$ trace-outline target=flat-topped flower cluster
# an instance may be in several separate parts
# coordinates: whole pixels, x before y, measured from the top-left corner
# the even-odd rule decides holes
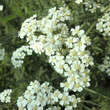
[[[99,20],[98,18],[98,23],[96,25],[96,29],[100,32],[105,36],[110,36],[110,8],[109,11],[108,11],[103,15],[105,16],[102,16]]]
[[[81,4],[82,2],[85,2],[83,0],[74,0],[75,3],[78,4],[78,5]],[[65,1],[72,1],[72,0],[65,0]],[[64,1],[64,0],[63,0]]]
[[[94,13],[98,10],[97,9],[101,11],[102,13],[104,11],[106,7],[102,4],[104,4],[102,0],[63,0],[66,1],[70,1],[76,3],[78,5],[84,5],[84,10],[87,11],[92,12],[90,13]],[[109,1],[110,0],[108,0],[108,1]]]
[[[11,96],[12,90],[11,89],[8,89],[4,90],[4,91],[0,93],[0,101],[3,103],[10,103],[11,101]]]
[[[36,79],[34,82],[30,82],[29,86],[28,86],[26,91],[24,92],[23,96],[20,96],[17,101],[17,105],[19,109],[20,110],[37,110],[35,109],[40,110],[59,110],[61,109],[60,106],[65,106],[65,110],[72,110],[74,106],[75,107],[77,106],[77,102],[80,102],[80,98],[76,98],[75,95],[69,95],[69,93],[68,92],[64,92],[62,93],[58,90],[54,90],[54,89],[51,85],[50,87],[48,82],[46,82],[40,85],[40,84]]]
[[[24,61],[25,56],[28,55],[32,55],[32,48],[31,50],[30,46],[23,46],[17,49],[17,50],[13,52],[13,54],[11,58],[11,61],[15,68],[20,67],[21,67]]]
[[[29,51],[29,55],[31,55],[32,50],[36,53],[36,54],[40,54],[44,53],[48,56],[49,62],[54,68],[57,73],[66,78],[65,82],[61,82],[59,86],[63,89],[63,93],[60,94],[66,94],[63,96],[68,96],[69,98],[69,91],[80,92],[86,87],[90,86],[90,80],[89,73],[90,71],[88,67],[93,64],[93,59],[90,55],[90,52],[85,48],[91,44],[90,38],[85,34],[84,30],[81,29],[80,26],[76,26],[73,28],[69,29],[69,28],[66,22],[72,20],[71,13],[69,9],[68,8],[64,6],[65,7],[61,7],[58,9],[55,8],[49,9],[49,15],[45,17],[40,20],[36,20],[36,15],[33,16],[24,21],[24,22],[19,33],[19,37],[22,39],[25,38],[27,43],[29,44],[29,48],[25,50],[25,48],[22,49],[22,47],[13,53],[12,61],[14,66],[16,67],[16,61],[17,59],[19,63],[20,61],[19,65],[20,67],[23,62],[23,58],[25,57],[25,52]],[[63,103],[62,105],[68,105],[68,109],[65,108],[65,110],[72,110],[72,107],[69,107],[69,101],[67,102],[62,102]],[[47,103],[46,101],[44,105],[48,104]],[[22,53],[24,55],[19,55]],[[61,100],[59,103],[61,105]],[[19,107],[21,106],[18,103]],[[54,99],[57,100],[59,99]]]
[[[90,13],[95,13],[98,8],[99,10],[100,8],[101,12],[104,7],[100,4],[102,3],[98,3],[94,1],[89,0],[85,0],[83,3],[85,6],[85,10],[92,12]]]
[[[105,72],[109,75],[107,76],[110,76],[110,57],[109,56],[105,56],[104,61],[103,59],[103,64],[99,65],[99,67],[98,67],[100,71]]]
[[[82,3],[84,1],[82,0],[75,0],[75,3],[78,4]]]

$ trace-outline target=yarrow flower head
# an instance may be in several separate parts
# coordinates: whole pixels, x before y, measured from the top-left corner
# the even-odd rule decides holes
[[[82,3],[85,5],[85,11],[88,11],[92,13],[95,13],[97,10],[98,8],[101,12],[101,10],[103,7],[104,6],[100,3],[95,2],[97,1],[86,0]]]
[[[28,46],[23,46],[19,48],[15,51],[14,51],[12,56],[11,61],[15,68],[20,67],[21,67],[24,61],[24,59],[27,53],[27,55],[32,55],[32,49]]]
[[[0,101],[3,103],[10,103],[11,101],[11,97],[10,96],[12,92],[12,90],[11,89],[8,89],[4,90],[4,91],[0,93]]]
[[[3,11],[3,5],[0,5],[0,11]]]
[[[83,2],[83,0],[76,0],[75,3],[79,4]]]
[[[96,25],[96,29],[100,32],[105,36],[110,36],[110,11],[108,11],[104,14],[105,15],[101,17],[103,18],[98,19],[98,23]]]
[[[78,92],[76,91],[81,92],[84,88],[90,86],[90,80],[89,73],[90,71],[88,67],[93,64],[93,59],[90,55],[90,52],[85,48],[91,44],[90,38],[86,35],[84,30],[79,26],[75,26],[75,28],[69,29],[68,24],[67,26],[66,22],[71,20],[72,19],[70,10],[66,7],[60,7],[58,10],[56,7],[49,10],[49,14],[45,17],[40,20],[36,20],[36,16],[35,15],[32,17],[27,19],[22,25],[21,29],[19,33],[19,36],[21,39],[26,38],[26,42],[30,45],[29,46],[28,48],[33,50],[36,54],[41,54],[43,53],[48,56],[49,62],[54,68],[56,72],[66,79],[65,80],[65,81],[60,83],[60,86],[62,90],[63,88],[63,93],[58,90],[53,91],[53,87],[50,87],[48,83],[47,82],[41,85],[37,82],[31,83],[24,95],[18,98],[17,104],[19,108],[25,108],[25,107],[29,108],[29,110],[33,109],[33,107],[37,107],[42,110],[47,104],[52,105],[56,104],[54,103],[59,103],[60,106],[65,106],[66,104],[65,110],[69,109],[71,110],[78,105],[76,103],[80,101],[74,96],[76,95],[69,95],[69,91]],[[13,54],[12,61],[15,66],[17,64],[15,59],[19,58],[21,62],[20,67],[23,62],[23,60],[28,49],[26,50],[22,49],[22,46],[17,53],[19,55]],[[22,56],[19,54],[23,54]],[[39,88],[41,87],[42,89]]]
[[[71,110],[75,107],[77,106],[77,102],[80,102],[80,99],[75,97],[75,95],[71,95],[71,96],[67,93],[69,92],[62,92],[62,94],[59,90],[55,90],[54,92],[54,89],[51,85],[50,87],[48,82],[44,82],[41,86],[40,84],[36,79],[34,82],[30,82],[29,86],[28,86],[26,91],[24,92],[23,96],[18,97],[17,104],[17,105],[19,109],[19,110],[23,109],[21,110],[25,110],[27,107],[27,110],[34,110],[32,109],[36,110],[36,109],[40,110],[44,110],[45,106],[47,109],[45,110],[61,110],[60,106],[66,106],[64,107],[68,108],[68,106],[72,104],[71,109],[69,110]],[[57,102],[58,106],[52,106],[56,104]],[[46,107],[47,106],[49,107]]]
[[[104,61],[103,59],[103,64],[99,65],[98,67],[100,71],[105,72],[109,75],[107,76],[110,76],[110,57],[109,56],[105,56]]]

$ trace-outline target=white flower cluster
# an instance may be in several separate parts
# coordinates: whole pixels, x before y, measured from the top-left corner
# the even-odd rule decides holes
[[[17,49],[17,50],[13,52],[13,54],[11,58],[11,61],[15,68],[20,67],[21,67],[24,61],[24,59],[27,53],[27,55],[32,55],[32,49],[28,46],[23,46]]]
[[[36,27],[37,24],[36,23],[36,18],[35,20],[36,16],[35,14],[34,16],[30,18],[25,20],[25,21],[22,25],[22,27],[19,33],[19,36],[21,39],[25,37],[23,36],[30,36],[31,37],[31,35],[33,35],[36,30],[37,25]],[[30,39],[31,39],[31,38],[30,38]]]
[[[23,24],[20,32],[19,35],[20,38],[24,38],[27,34],[27,42],[29,42],[30,48],[32,48],[37,54],[39,53],[40,55],[43,51],[49,58],[49,63],[51,63],[56,71],[57,72],[65,77],[67,77],[67,82],[63,83],[61,83],[61,87],[64,87],[64,90],[68,91],[69,90],[73,90],[74,92],[83,90],[83,87],[87,87],[91,84],[89,84],[90,79],[88,74],[89,72],[88,66],[91,65],[93,65],[93,60],[91,56],[90,55],[89,51],[86,50],[86,47],[91,44],[89,37],[85,35],[84,29],[83,31],[82,29],[81,31],[80,26],[75,26],[77,27],[71,29],[71,33],[66,23],[63,21],[70,20],[71,20],[70,12],[66,7],[62,7],[58,10],[55,9],[57,8],[53,8],[49,10],[49,12],[48,16],[47,16],[41,20],[35,21],[35,17],[34,16],[26,20]],[[27,27],[30,27],[28,31],[27,28]],[[25,27],[23,26],[26,26],[26,30],[25,32]],[[39,35],[35,35],[38,33],[40,33]],[[29,31],[32,30],[32,32]],[[31,38],[31,39],[28,38],[32,37]],[[33,29],[34,27],[34,31]],[[36,28],[36,32],[35,30]]]
[[[82,4],[86,7],[84,8],[86,11],[90,11],[91,13],[95,13],[97,9],[101,9],[100,10],[102,13],[105,8],[101,3],[97,3],[97,1],[91,0],[74,0],[76,4],[79,4],[77,5]],[[68,1],[73,1],[71,0],[65,0]]]
[[[0,48],[0,61],[4,59],[5,53],[5,49],[4,48]]]
[[[75,0],[75,3],[79,4],[83,2],[83,0]]]
[[[0,11],[3,11],[3,5],[0,5]]]
[[[90,86],[90,82],[89,84],[90,79],[89,74],[90,70],[88,69],[89,65],[93,65],[93,59],[90,55],[90,52],[86,50],[86,47],[90,45],[91,43],[89,37],[85,35],[84,29],[83,31],[82,29],[81,31],[80,26],[76,26],[75,28],[69,29],[65,21],[71,20],[71,13],[68,9],[67,7],[62,7],[57,10],[56,7],[51,9],[50,8],[48,16],[45,17],[40,20],[36,20],[36,15],[35,15],[32,17],[27,19],[22,25],[21,29],[19,33],[19,36],[21,39],[26,38],[26,40],[31,48],[33,49],[35,53],[39,54],[44,53],[48,56],[49,62],[54,68],[58,74],[62,75],[61,76],[66,78],[65,82],[62,82],[60,85],[61,89],[62,87],[64,91],[64,100],[66,101],[60,101],[60,105],[68,105],[71,101],[69,100],[72,100],[70,96],[69,98],[69,91],[80,92],[82,91],[84,87],[86,87]],[[64,110],[72,110],[72,106],[68,106],[68,108]],[[53,100],[59,100],[58,97],[61,97],[59,96],[58,95],[56,99]],[[58,94],[61,94],[59,91]],[[32,105],[34,102],[31,104]]]
[[[45,110],[43,109],[48,110],[61,110],[60,106],[65,106],[65,110],[72,110],[74,109],[72,108],[77,106],[77,102],[80,102],[80,99],[75,97],[74,95],[69,96],[68,92],[63,92],[62,94],[59,90],[55,90],[54,92],[54,89],[51,85],[50,87],[48,82],[46,82],[41,85],[40,84],[36,79],[33,83],[32,81],[27,88],[28,89],[24,92],[23,96],[18,97],[17,104],[17,105],[19,109],[20,110]],[[55,106],[56,105],[58,106]]]
[[[79,5],[80,4],[84,2],[83,0],[73,0],[75,3]],[[71,0],[64,0],[67,1],[73,1]]]
[[[102,18],[98,19],[98,23],[96,25],[96,29],[100,32],[105,36],[110,36],[110,11],[109,11],[105,13],[103,17],[102,15]]]
[[[93,65],[93,59],[90,55],[89,51],[86,50],[86,46],[90,45],[91,42],[90,41],[89,37],[86,36],[84,32],[84,30],[80,30],[80,27],[78,26],[76,26],[74,30],[74,28],[71,29],[71,33],[72,32],[70,37],[68,37],[65,43],[69,51],[68,50],[68,54],[66,54],[65,58],[62,56],[60,56],[64,58],[60,58],[60,60],[58,60],[56,59],[55,65],[55,69],[58,73],[63,74],[66,78],[67,76],[67,81],[65,83],[61,83],[61,87],[65,87],[64,88],[65,91],[72,90],[75,92],[77,91],[81,92],[82,91],[84,87],[88,87],[90,85],[89,82],[90,81],[89,74],[90,70],[88,68],[89,65]]]
[[[101,70],[103,72],[107,73],[109,77],[110,75],[110,57],[109,56],[105,56],[103,63],[104,64],[102,64],[98,66],[99,70]]]
[[[85,6],[85,10],[87,10],[91,12],[92,13],[96,12],[97,9],[99,9],[103,8],[101,4],[94,1],[87,0],[84,2],[83,3]]]
[[[55,54],[55,52],[59,51],[59,50],[62,46],[63,41],[64,43],[64,37],[65,39],[68,35],[68,28],[66,24],[65,25],[64,21],[69,20],[70,20],[70,14],[71,14],[69,10],[65,7],[62,7],[58,10],[55,9],[57,8],[53,8],[49,10],[49,15],[41,20],[37,20],[35,19],[35,15],[32,17],[26,20],[23,24],[19,33],[19,37],[22,38],[23,38],[27,35],[26,39],[29,43],[31,48],[37,53],[42,54],[40,53],[45,52],[46,55],[50,56],[54,54]],[[37,36],[36,34],[37,32],[38,34]],[[32,32],[30,31],[31,29],[32,31]],[[35,32],[36,30],[36,33]]]
[[[4,91],[0,93],[0,101],[3,103],[10,103],[11,101],[11,97],[10,96],[12,92],[12,90],[11,89],[8,89],[4,90]]]

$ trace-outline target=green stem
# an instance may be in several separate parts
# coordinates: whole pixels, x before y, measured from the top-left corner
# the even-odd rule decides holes
[[[80,101],[86,103],[96,106],[100,106],[100,105],[95,103],[91,101],[83,100]]]
[[[85,88],[85,90],[93,94],[95,94],[100,96],[108,100],[110,100],[110,97],[108,97],[95,91],[91,89],[87,88]]]
[[[92,110],[90,108],[85,105],[80,103],[79,105],[80,105],[86,109],[87,110]]]
[[[86,34],[87,36],[89,34],[96,24],[97,22],[96,20],[90,27],[87,31]]]
[[[104,12],[106,12],[110,7],[110,5],[109,5],[105,8]]]

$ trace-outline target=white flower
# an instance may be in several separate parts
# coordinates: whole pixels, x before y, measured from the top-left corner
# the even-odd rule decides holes
[[[104,61],[103,59],[103,64],[99,65],[98,67],[100,71],[105,72],[109,75],[107,76],[110,76],[110,57],[109,56],[105,56]]]
[[[78,107],[77,106],[77,103],[81,101],[80,98],[76,98],[73,94],[73,96],[71,96],[71,102],[74,108]]]
[[[103,22],[100,22],[96,24],[96,29],[100,31],[101,32],[103,32]]]
[[[67,81],[69,85],[69,89],[72,90],[74,86],[76,78],[77,77],[72,76],[70,77],[69,78],[68,76]]]
[[[95,13],[97,9],[101,9],[100,10],[102,13],[105,7],[100,3],[95,1],[90,2],[92,1],[88,0],[86,1],[83,2],[83,3],[85,6],[85,11],[90,11],[91,13]]]
[[[48,82],[44,82],[41,86],[38,81],[31,82],[27,89],[23,95],[23,97],[28,102],[24,108],[22,109],[24,109],[28,108],[29,110],[34,109],[38,109],[39,106],[42,109],[46,107],[50,107],[46,110],[56,110],[57,108],[51,106],[58,104],[58,106],[63,106],[66,108],[64,109],[69,109],[71,110],[72,108],[77,106],[78,100],[74,95],[70,95],[68,91],[78,92],[76,91],[80,92],[82,91],[84,87],[88,87],[90,85],[90,81],[89,74],[90,70],[88,69],[89,65],[93,65],[93,60],[91,56],[90,57],[90,52],[87,51],[87,46],[91,44],[91,42],[88,36],[87,37],[84,31],[80,29],[80,26],[75,26],[75,28],[69,29],[69,28],[65,21],[70,20],[72,19],[71,14],[67,7],[62,7],[58,9],[57,10],[56,7],[49,10],[49,14],[45,17],[40,20],[36,20],[34,16],[30,18],[27,19],[23,24],[19,33],[19,36],[22,40],[22,38],[27,37],[26,40],[29,45],[29,49],[31,48],[35,53],[40,54],[44,53],[44,54],[48,56],[49,62],[54,68],[57,73],[61,75],[65,80],[59,84],[63,91],[59,91],[51,86],[50,87]],[[17,53],[17,51],[12,59],[12,60],[15,65],[15,63],[17,64],[15,59],[20,58],[20,63],[23,63],[23,60],[26,52],[30,55],[27,48],[27,50],[23,49],[22,49]],[[77,0],[78,4],[82,2],[82,0]],[[17,107],[20,108],[20,106]]]
[[[84,44],[89,45],[91,44],[90,38],[85,35],[84,34],[81,38],[81,40]]]
[[[17,106],[25,108],[24,107],[26,106],[27,102],[28,101],[24,98],[23,97],[19,97],[17,101]]]
[[[73,27],[71,30],[73,36],[74,36],[79,33],[80,29],[80,26],[76,26],[75,29]]]
[[[37,26],[36,28],[36,17],[38,16],[34,15],[32,17],[26,20],[25,21],[22,25],[21,29],[19,33],[19,36],[22,40],[27,34],[27,36],[31,36],[36,30]]]
[[[61,100],[62,96],[62,95],[60,91],[59,90],[55,90],[52,96],[52,100],[53,98],[54,102],[58,102],[60,98]]]
[[[56,13],[56,7],[49,9],[49,15],[48,16],[50,17]]]
[[[50,62],[53,66],[56,62],[56,60],[55,56],[50,56],[49,59],[49,64]]]
[[[84,51],[86,47],[86,46],[83,42],[79,41],[75,44],[75,50],[78,51]]]
[[[63,74],[64,70],[65,61],[64,63],[63,59],[61,62],[57,62],[55,66],[54,67],[57,72],[61,74]]]
[[[11,58],[11,61],[15,68],[20,67],[21,67],[24,61],[23,60],[25,57],[27,52],[27,55],[32,55],[32,49],[28,46],[23,46],[17,49],[17,50],[13,52],[13,54]]]
[[[5,55],[5,49],[3,48],[4,49],[0,49],[0,61],[3,60],[3,59]]]
[[[37,43],[34,43],[30,46],[36,53],[41,54],[43,51],[43,44],[39,42],[35,42]]]
[[[71,106],[67,106],[66,105],[65,110],[73,110],[73,107]]]
[[[96,29],[100,32],[105,36],[110,36],[110,21],[109,23],[110,19],[110,11],[109,11],[105,13],[103,17],[102,15],[102,18],[98,19],[98,23],[96,25]]]
[[[69,86],[70,86],[68,82],[64,82],[66,83],[60,83],[60,87],[65,89],[64,90],[64,91],[68,91],[69,90]]]
[[[64,75],[69,78],[69,76],[74,76],[74,70],[72,70],[71,67],[68,71],[64,72]]]
[[[75,1],[78,5],[79,4],[84,1],[82,0],[77,0]]]
[[[55,53],[53,48],[48,46],[48,47],[45,48],[44,46],[45,50],[45,54],[49,56],[53,55]]]
[[[68,39],[67,37],[66,46],[67,44],[68,48],[72,48],[73,46],[74,41],[73,43],[73,37],[69,37]]]
[[[8,89],[4,90],[4,91],[0,93],[0,101],[3,103],[10,103],[11,101],[11,97],[10,96],[12,92],[12,90],[11,89]]]
[[[61,98],[60,105],[64,106],[62,105],[68,105],[70,101],[70,98],[68,92],[64,92],[62,95],[62,100]]]
[[[69,65],[68,64],[64,64],[64,69],[65,71],[69,71],[70,69]]]
[[[0,5],[0,11],[3,11],[3,5]]]

